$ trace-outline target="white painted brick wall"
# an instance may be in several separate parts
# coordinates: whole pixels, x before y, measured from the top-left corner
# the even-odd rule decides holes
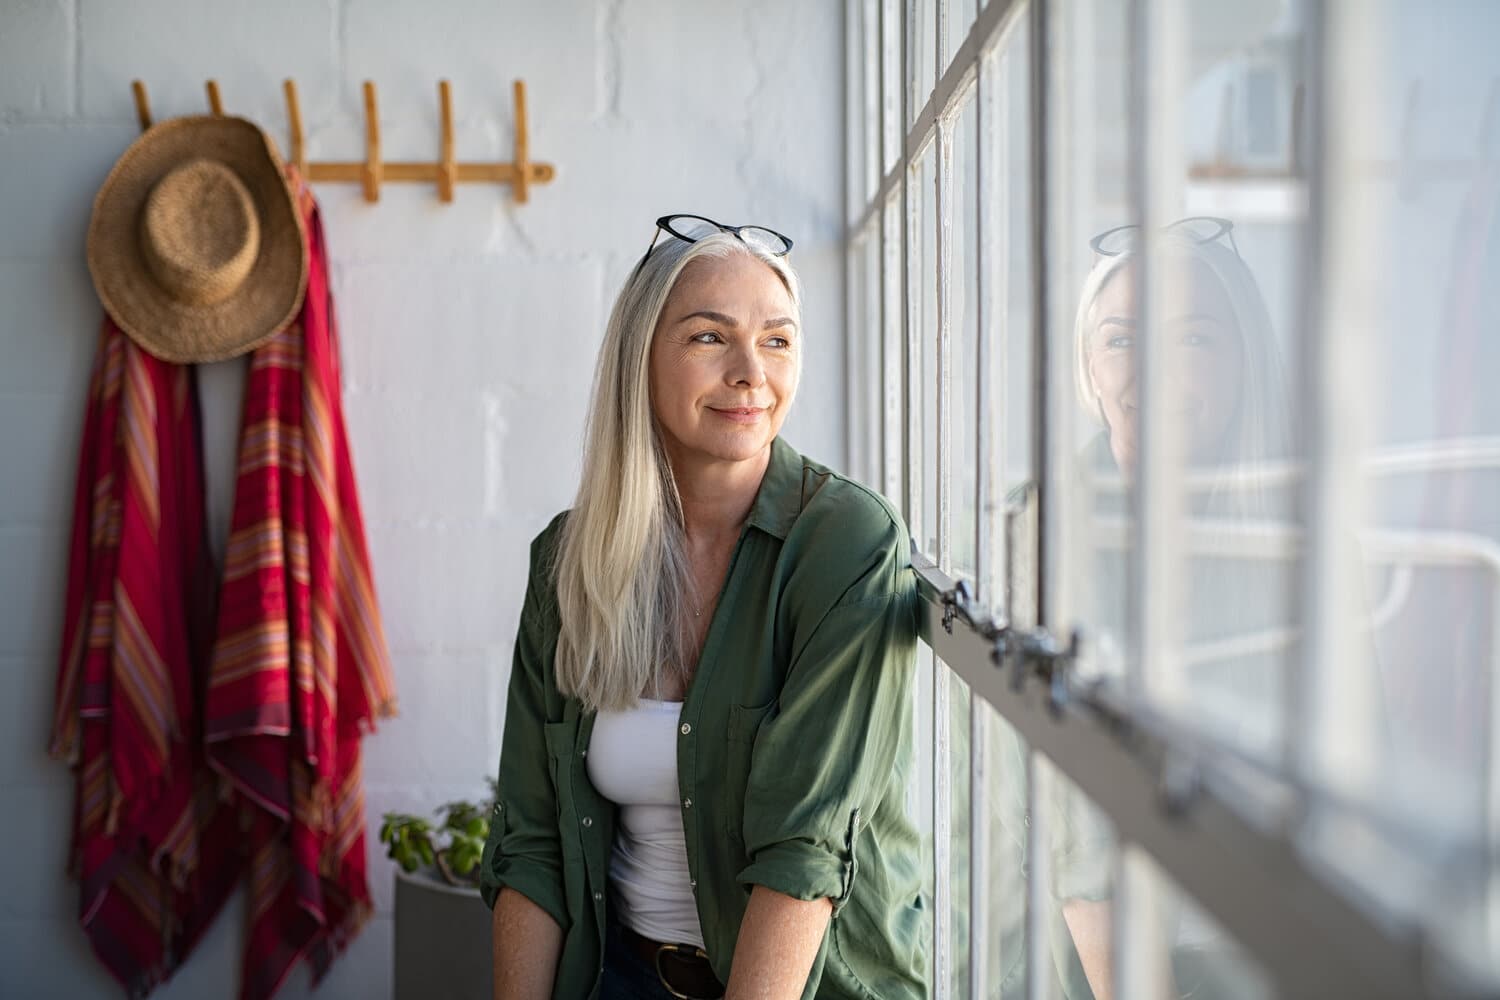
[[[836,0],[682,3],[671,0],[455,0],[437,5],[410,0],[0,0],[0,469],[0,792],[7,815],[0,836],[0,997],[117,997],[75,925],[76,888],[64,875],[72,790],[65,767],[46,758],[77,440],[100,313],[83,262],[83,238],[94,194],[111,164],[136,134],[129,80],[145,79],[157,117],[203,112],[205,78],[218,78],[228,110],[260,121],[286,149],[281,79],[298,79],[310,157],[353,160],[362,157],[362,79],[378,81],[386,157],[427,158],[437,151],[437,79],[453,80],[458,155],[466,160],[510,157],[512,78],[528,80],[533,156],[556,163],[559,177],[520,208],[501,190],[465,184],[448,207],[421,185],[387,185],[377,206],[364,203],[356,186],[321,186],[343,342],[346,412],[403,712],[365,744],[370,836],[386,809],[423,811],[481,791],[497,755],[528,541],[572,497],[593,362],[615,290],[648,241],[655,216],[681,210],[771,225],[793,235],[806,291],[807,371],[786,436],[801,449],[835,465],[843,461],[843,281],[840,261],[842,4]],[[210,514],[220,547],[227,527],[243,364],[231,362],[203,369]],[[371,859],[378,914],[317,995],[335,998],[389,995],[391,874],[377,847]],[[231,997],[243,942],[242,899],[237,898],[162,998]],[[307,977],[297,972],[281,995],[307,996]]]
[[[58,117],[69,116],[75,109],[75,33],[70,0],[6,0],[3,28],[0,32],[0,65],[6,68],[0,75],[0,116]]]

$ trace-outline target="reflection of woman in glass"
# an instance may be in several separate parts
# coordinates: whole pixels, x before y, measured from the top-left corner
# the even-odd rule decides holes
[[[1081,463],[1095,503],[1089,514],[1095,535],[1088,616],[1097,637],[1127,634],[1130,541],[1124,518],[1138,479],[1141,456],[1141,349],[1146,337],[1163,336],[1171,379],[1153,392],[1153,402],[1178,422],[1179,453],[1171,459],[1184,471],[1182,572],[1186,583],[1179,619],[1184,651],[1175,685],[1198,723],[1218,738],[1259,751],[1274,748],[1281,679],[1289,638],[1285,561],[1265,557],[1275,546],[1242,542],[1289,513],[1285,494],[1267,478],[1270,466],[1290,458],[1286,388],[1268,310],[1250,270],[1237,252],[1228,220],[1189,218],[1162,230],[1150,261],[1154,286],[1163,289],[1148,330],[1140,328],[1138,300],[1140,250],[1137,227],[1119,227],[1093,239],[1097,259],[1084,283],[1075,322],[1075,379],[1082,404],[1102,425]],[[1069,956],[1058,966],[1070,998],[1112,995],[1108,959],[1112,847],[1105,824],[1077,794],[1060,794],[1053,857],[1056,895],[1087,983],[1081,983]],[[1172,966],[1181,995],[1233,997],[1213,933],[1185,907],[1174,920]]]
[[[1231,222],[1218,219],[1187,219],[1166,228],[1160,236],[1153,264],[1166,279],[1160,285],[1166,292],[1154,327],[1169,336],[1168,348],[1177,351],[1177,380],[1166,389],[1168,409],[1180,420],[1187,467],[1223,470],[1288,457],[1288,438],[1285,381],[1266,304],[1251,272],[1234,247]],[[1098,258],[1085,281],[1075,321],[1076,385],[1086,408],[1100,419],[1112,463],[1128,484],[1134,480],[1139,460],[1139,364],[1137,227],[1125,226],[1101,234],[1091,242]],[[1211,510],[1266,514],[1264,489],[1234,488],[1226,481],[1213,485]]]

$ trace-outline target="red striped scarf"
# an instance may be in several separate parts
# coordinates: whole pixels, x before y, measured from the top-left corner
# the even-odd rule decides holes
[[[315,983],[369,914],[359,737],[395,709],[390,663],[376,602],[342,410],[336,332],[328,285],[326,253],[318,210],[304,187],[302,197],[310,254],[307,293],[298,320],[254,353],[244,401],[236,492],[206,704],[206,735],[211,763],[234,786],[248,821],[249,931],[241,996],[248,1000],[271,997],[301,956],[311,958]]]
[[[144,994],[167,978],[206,930],[240,875],[248,871],[250,918],[240,994],[249,1000],[271,997],[300,957],[308,956],[317,982],[369,913],[359,738],[395,708],[389,661],[375,598],[341,407],[336,342],[321,226],[311,194],[301,189],[311,255],[306,300],[297,320],[254,354],[245,393],[235,504],[222,579],[216,579],[204,540],[204,492],[196,388],[191,370],[148,356],[106,319],[91,378],[76,493],[52,751],[72,763],[77,778],[73,862],[81,887],[81,921],[101,961],[132,994]]]
[[[80,920],[101,962],[133,994],[143,994],[165,980],[210,924],[238,877],[233,815],[221,807],[202,749],[199,707],[212,617],[213,573],[204,539],[204,512],[195,383],[190,370],[160,361],[137,347],[112,321],[105,319],[92,371],[76,487],[62,649],[51,751],[74,766],[76,787],[71,866],[81,885]]]

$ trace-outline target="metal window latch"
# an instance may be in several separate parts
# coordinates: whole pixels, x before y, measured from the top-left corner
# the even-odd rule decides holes
[[[972,628],[977,625],[973,612],[972,597],[967,582],[959,579],[952,588],[942,592],[941,597],[943,608],[942,624],[947,634],[952,635],[954,618],[960,618]]]
[[[941,624],[947,634],[952,635],[955,621],[960,621],[991,645],[991,661],[997,669],[1010,669],[1012,690],[1022,691],[1028,677],[1037,676],[1048,682],[1048,702],[1054,713],[1060,715],[1073,696],[1071,666],[1078,660],[1082,633],[1073,628],[1065,641],[1043,627],[1016,627],[1003,620],[984,613],[976,606],[968,582],[960,579],[938,594],[942,609]]]
[[[1186,816],[1199,797],[1203,789],[1203,778],[1201,770],[1195,760],[1180,753],[1167,755],[1161,763],[1158,790],[1165,810],[1170,817],[1179,818]]]
[[[1026,628],[1003,627],[993,637],[992,662],[1000,668],[1010,665],[1012,690],[1021,691],[1028,677],[1037,676],[1047,682],[1049,704],[1054,713],[1060,715],[1072,697],[1072,666],[1078,659],[1082,640],[1080,630],[1073,629],[1065,642],[1044,627],[1037,626]]]

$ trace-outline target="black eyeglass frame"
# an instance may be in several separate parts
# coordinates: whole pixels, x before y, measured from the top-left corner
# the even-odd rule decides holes
[[[1209,216],[1194,216],[1183,218],[1163,226],[1161,231],[1165,233],[1183,230],[1196,244],[1207,244],[1226,237],[1236,256],[1242,256],[1233,237],[1233,221],[1225,218]],[[1098,234],[1090,240],[1090,248],[1097,255],[1103,257],[1115,257],[1129,252],[1125,249],[1111,251],[1104,248],[1105,241],[1117,234],[1141,228],[1139,224],[1132,223],[1115,227]],[[1212,223],[1217,227],[1211,234],[1200,236],[1190,228],[1190,224],[1200,222]]]
[[[746,230],[758,230],[779,239],[783,245],[779,251],[767,250],[773,256],[786,256],[793,247],[793,241],[785,235],[761,225],[751,224],[734,226],[726,225],[702,216],[684,213],[678,213],[659,217],[656,221],[652,239],[645,252],[632,273],[632,279],[653,250],[662,231],[687,243],[697,242],[701,237],[687,235],[672,226],[678,220],[694,220],[711,226],[719,231],[733,235],[748,246],[752,245],[741,234]]]

